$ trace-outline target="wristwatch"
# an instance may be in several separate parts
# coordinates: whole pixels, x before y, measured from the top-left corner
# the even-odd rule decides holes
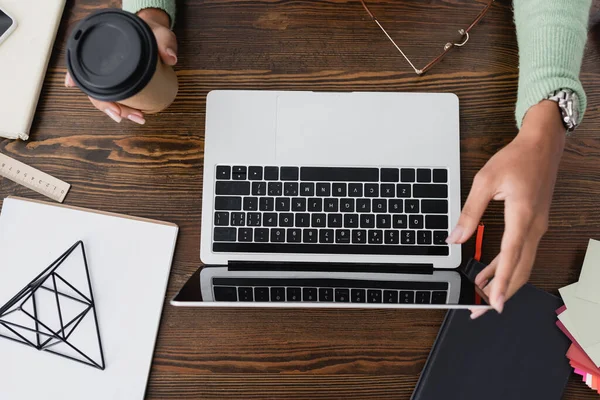
[[[578,126],[580,122],[580,106],[579,99],[576,93],[569,89],[560,89],[548,95],[547,99],[557,103],[562,117],[562,121],[568,133],[569,132],[573,132]]]

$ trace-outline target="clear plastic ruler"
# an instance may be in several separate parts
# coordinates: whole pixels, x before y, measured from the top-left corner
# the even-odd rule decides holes
[[[52,199],[61,203],[63,202],[71,186],[71,185],[10,157],[0,153],[0,175]]]

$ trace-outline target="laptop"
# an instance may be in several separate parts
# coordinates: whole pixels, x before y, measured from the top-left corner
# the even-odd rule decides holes
[[[459,102],[455,94],[346,92],[342,93],[277,91],[212,91],[207,98],[201,240],[200,254],[203,265],[188,281],[171,302],[174,306],[261,307],[462,308],[487,305],[478,302],[473,281],[461,266],[461,246],[447,244],[445,240],[458,219],[460,211]]]

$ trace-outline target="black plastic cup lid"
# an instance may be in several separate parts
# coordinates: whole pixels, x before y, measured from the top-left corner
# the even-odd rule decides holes
[[[135,15],[118,9],[107,9],[92,14],[80,22],[71,34],[67,46],[67,67],[75,83],[87,94],[96,99],[106,101],[120,101],[131,97],[140,92],[150,81],[155,73],[158,56],[158,52],[156,40],[150,28],[142,19]]]

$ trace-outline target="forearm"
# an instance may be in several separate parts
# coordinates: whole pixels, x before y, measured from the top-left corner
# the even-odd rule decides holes
[[[514,13],[519,49],[519,80],[516,113],[517,123],[520,127],[524,116],[530,107],[538,103],[554,91],[560,89],[570,89],[577,93],[580,100],[581,116],[584,112],[587,104],[587,99],[579,78],[584,49],[587,37],[587,26],[591,0],[514,0]]]
[[[171,27],[174,25],[176,13],[175,0],[123,0],[123,9],[130,12],[135,13],[139,12],[141,10],[149,8],[156,8],[164,10],[168,14],[170,18],[170,23]]]

